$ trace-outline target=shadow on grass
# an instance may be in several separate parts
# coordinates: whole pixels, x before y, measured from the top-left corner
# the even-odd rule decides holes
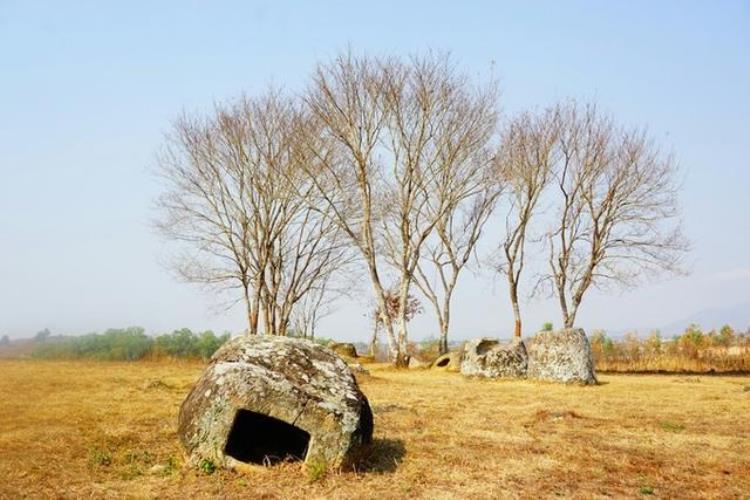
[[[392,473],[396,471],[406,453],[406,451],[403,440],[399,439],[393,439],[375,438],[369,446],[364,451],[355,470],[360,473]]]

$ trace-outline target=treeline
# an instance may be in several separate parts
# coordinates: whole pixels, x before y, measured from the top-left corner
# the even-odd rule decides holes
[[[144,329],[139,326],[122,329],[110,329],[102,333],[93,333],[81,336],[65,336],[53,337],[49,335],[37,335],[32,357],[43,359],[87,359],[121,361],[131,361],[145,359],[160,359],[167,358],[208,360],[218,348],[230,338],[230,334],[226,333],[217,336],[213,331],[194,332],[186,328],[153,337],[146,335]]]
[[[590,340],[597,370],[602,371],[627,372],[698,372],[702,373],[721,372],[750,372],[750,327],[745,333],[736,331],[730,326],[726,325],[719,329],[705,332],[697,325],[691,325],[680,335],[676,335],[671,338],[663,338],[657,330],[643,340],[633,333],[628,333],[620,340],[614,340],[601,330],[593,332]]]

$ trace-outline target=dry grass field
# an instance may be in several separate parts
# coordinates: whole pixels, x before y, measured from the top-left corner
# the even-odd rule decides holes
[[[360,471],[337,472],[314,481],[298,462],[267,468],[255,465],[242,472],[220,471],[210,474],[182,467],[181,449],[175,433],[178,406],[203,367],[199,364],[23,361],[1,360],[0,369],[0,497],[147,497],[186,498],[211,496],[261,498],[376,498],[631,497],[647,495],[663,498],[750,498],[750,377],[724,377],[603,375],[597,387],[563,386],[543,383],[470,380],[457,374],[423,371],[397,371],[371,365],[371,375],[360,382],[375,412],[375,442]]]

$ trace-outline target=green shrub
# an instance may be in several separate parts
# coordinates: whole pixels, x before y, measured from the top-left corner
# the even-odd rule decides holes
[[[182,329],[173,331],[172,333],[161,335],[156,338],[156,346],[160,354],[165,354],[172,357],[194,358],[198,356],[197,336],[190,329],[184,328]]]
[[[199,469],[206,474],[213,474],[216,470],[216,466],[214,462],[212,460],[208,459],[203,459],[200,463],[199,465]]]
[[[661,428],[666,431],[671,432],[677,433],[681,432],[686,429],[684,425],[676,422],[668,421],[661,421],[660,424]]]
[[[180,330],[176,330],[170,334],[164,334],[156,338],[156,347],[157,353],[166,355],[177,358],[200,358],[207,361],[219,347],[224,343],[229,340],[230,335],[226,333],[218,337],[210,330],[197,334],[193,333],[190,329],[184,328]]]
[[[112,360],[131,361],[141,359],[149,353],[154,341],[144,333],[144,329],[140,327],[131,327],[124,329],[110,329],[101,334],[94,333],[78,337],[71,337],[72,346],[71,346],[74,357],[89,358],[103,360]]]
[[[317,459],[318,460],[313,460],[306,464],[305,463],[305,468],[307,476],[309,483],[314,483],[323,480],[327,476],[328,470],[328,465],[325,460]]]
[[[176,456],[170,455],[167,460],[166,467],[164,471],[164,475],[170,475],[174,473],[179,470],[180,465],[179,461]]]
[[[165,355],[176,358],[198,358],[208,360],[218,348],[230,338],[228,332],[218,337],[211,330],[196,334],[186,328],[153,338],[146,335],[142,327],[131,327],[124,329],[110,329],[101,334],[93,333],[77,337],[55,337],[36,344],[32,356],[45,359],[74,358],[81,358],[103,360],[132,361],[142,359],[148,356],[156,357]]]
[[[626,372],[631,371],[700,372],[740,372],[750,370],[750,332],[744,333],[726,325],[718,330],[704,331],[699,325],[690,324],[682,334],[666,338],[657,330],[651,332],[647,338],[641,339],[632,331],[616,341],[607,337],[603,330],[595,330],[590,339],[593,356],[598,370]]]
[[[97,447],[93,447],[89,452],[89,463],[94,466],[108,467],[112,464],[113,458],[112,454],[110,450],[104,449]]]
[[[151,351],[153,340],[145,334],[143,328],[135,327],[124,330],[108,330],[105,334],[105,339],[108,335],[111,340],[110,354],[102,357],[105,359],[136,360],[142,358]]]
[[[34,336],[35,341],[42,342],[48,339],[51,335],[50,329],[46,328],[36,333],[35,338]]]

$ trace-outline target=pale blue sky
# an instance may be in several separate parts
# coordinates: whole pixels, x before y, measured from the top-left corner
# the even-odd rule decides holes
[[[492,64],[503,86],[503,108],[509,112],[570,96],[595,100],[626,124],[647,124],[652,134],[675,153],[684,171],[684,215],[686,232],[693,242],[690,277],[668,280],[624,294],[592,295],[581,311],[580,325],[618,330],[667,324],[707,308],[750,302],[750,229],[748,199],[750,192],[750,2],[489,2],[367,2],[229,2],[45,2],[0,0],[0,332],[20,338],[47,326],[56,333],[83,332],[119,326],[142,325],[151,333],[181,327],[240,330],[243,326],[240,312],[216,313],[211,296],[175,280],[158,264],[165,247],[150,229],[151,207],[160,186],[148,170],[170,120],[183,110],[207,109],[213,101],[260,90],[271,82],[294,91],[302,86],[314,64],[350,46],[357,51],[404,54],[430,48],[450,51],[466,70],[486,73]],[[502,285],[466,274],[455,301],[454,336],[508,335],[512,321]],[[321,334],[364,341],[368,331],[361,302],[346,303],[321,326]],[[560,323],[554,301],[536,300],[525,305],[527,326],[534,327],[549,319]],[[414,322],[413,334],[420,338],[436,331],[429,313]]]

